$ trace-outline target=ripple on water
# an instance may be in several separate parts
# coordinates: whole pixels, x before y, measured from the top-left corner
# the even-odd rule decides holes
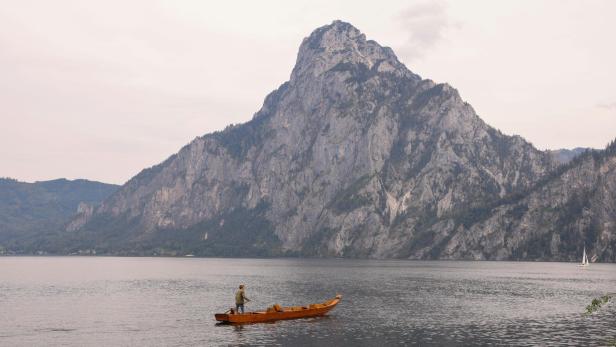
[[[0,267],[9,266],[19,268],[0,278],[0,303],[4,311],[0,318],[0,344],[13,345],[247,345],[385,345],[418,344],[429,346],[456,345],[601,345],[616,335],[616,305],[609,304],[590,317],[581,314],[592,298],[616,289],[616,265],[598,264],[581,272],[574,264],[552,263],[368,261],[360,260],[244,259],[105,258],[25,258],[0,258]],[[247,284],[247,296],[253,299],[248,308],[263,308],[274,303],[286,305],[320,302],[342,292],[344,300],[328,317],[241,326],[215,325],[212,314],[232,306],[235,289],[239,283]]]

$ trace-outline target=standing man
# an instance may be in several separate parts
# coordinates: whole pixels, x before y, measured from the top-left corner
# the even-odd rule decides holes
[[[236,293],[235,295],[236,305],[236,311],[238,314],[241,308],[241,313],[244,313],[244,303],[250,301],[245,295],[244,286],[242,283],[240,286],[239,284],[239,289]]]

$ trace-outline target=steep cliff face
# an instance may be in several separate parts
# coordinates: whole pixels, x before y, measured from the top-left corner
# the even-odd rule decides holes
[[[156,250],[212,255],[259,255],[298,254],[316,256],[396,257],[426,258],[438,257],[457,231],[455,217],[471,208],[489,205],[510,194],[529,189],[556,166],[550,153],[539,151],[518,136],[507,136],[485,124],[451,86],[420,78],[398,61],[392,50],[370,40],[348,23],[336,21],[314,31],[300,46],[297,62],[290,79],[267,97],[262,108],[249,122],[197,138],[164,162],[137,175],[89,215],[80,215],[68,229],[84,237],[103,241],[105,250],[125,252]]]
[[[496,206],[481,218],[467,226],[461,225],[444,250],[441,256],[445,258],[458,259],[511,259],[580,260],[584,245],[591,256],[603,261],[616,261],[616,145],[612,145],[604,151],[587,152],[556,171],[524,195]]]

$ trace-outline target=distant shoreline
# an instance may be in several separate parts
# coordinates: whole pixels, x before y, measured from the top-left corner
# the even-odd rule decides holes
[[[220,259],[273,260],[277,259],[318,260],[362,261],[369,261],[424,262],[457,262],[480,263],[557,263],[576,264],[579,262],[573,261],[551,260],[483,260],[461,259],[414,259],[392,258],[377,259],[373,258],[356,258],[334,257],[303,257],[299,256],[295,257],[291,256],[271,257],[235,257],[213,256],[188,256],[152,255],[120,255],[98,254],[94,255],[80,254],[76,255],[64,254],[2,254],[0,258],[24,258],[28,257],[37,258],[106,258],[160,258],[183,259]],[[616,264],[611,262],[594,262],[590,266],[601,264]]]

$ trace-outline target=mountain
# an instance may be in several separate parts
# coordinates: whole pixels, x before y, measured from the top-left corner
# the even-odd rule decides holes
[[[461,258],[480,259],[528,259],[543,260],[580,261],[583,247],[600,261],[616,262],[616,139],[603,151],[589,150],[576,157],[566,165],[560,167],[524,194],[505,199],[499,204],[476,214],[478,218],[459,227],[458,231],[441,254],[442,258],[457,259]]]
[[[554,157],[556,161],[562,164],[566,164],[572,160],[577,156],[587,151],[592,151],[592,148],[587,148],[577,147],[573,149],[563,149],[551,150],[549,151]]]
[[[64,252],[86,247],[113,254],[181,254],[239,256],[274,256],[279,255],[424,258],[453,257],[456,253],[443,253],[462,221],[470,218],[468,212],[494,205],[511,194],[528,191],[559,166],[550,153],[538,150],[519,136],[508,136],[487,125],[451,86],[423,79],[400,63],[391,49],[369,40],[351,24],[335,21],[316,30],[302,42],[290,79],[269,95],[251,121],[197,138],[162,163],[139,173],[93,211],[79,215],[68,228]]]
[[[7,248],[16,248],[16,242],[31,239],[39,240],[42,233],[62,230],[64,226],[79,210],[83,211],[93,208],[89,206],[98,204],[116,190],[119,186],[84,180],[71,180],[61,179],[31,183],[20,182],[14,179],[0,178],[0,253]]]

